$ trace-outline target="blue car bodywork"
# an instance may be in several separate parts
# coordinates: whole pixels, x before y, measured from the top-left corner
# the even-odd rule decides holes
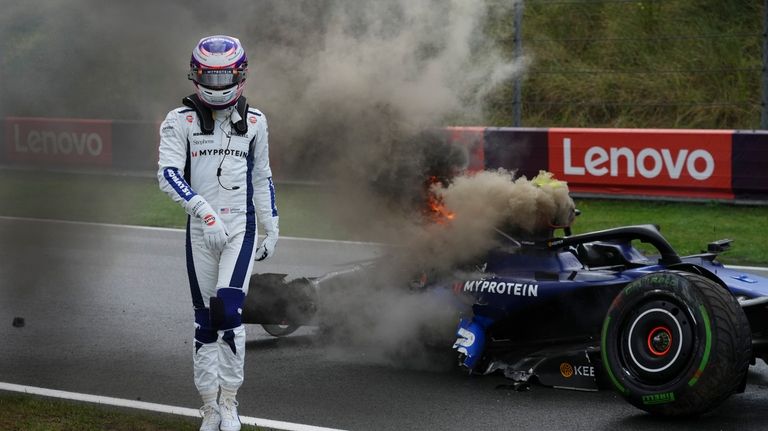
[[[601,367],[599,354],[601,329],[606,312],[614,298],[631,282],[649,274],[669,270],[675,270],[700,274],[726,288],[738,299],[750,322],[754,356],[765,359],[768,354],[764,335],[767,331],[768,278],[728,268],[717,261],[717,254],[729,248],[730,242],[726,240],[711,243],[705,253],[680,258],[654,225],[638,225],[552,239],[538,242],[522,242],[491,252],[486,260],[482,275],[475,279],[463,281],[459,290],[474,297],[472,316],[461,319],[454,348],[460,353],[460,363],[473,372],[483,374],[501,370],[507,377],[525,384],[533,375],[544,385],[595,391],[600,383]],[[648,243],[659,252],[658,256],[649,258],[633,246],[633,241]]]
[[[459,364],[474,374],[504,373],[514,388],[528,388],[531,382],[558,388],[589,390],[613,387],[636,407],[663,416],[696,415],[710,411],[730,395],[745,390],[748,367],[758,359],[768,360],[768,278],[721,265],[716,256],[730,247],[729,239],[710,243],[704,253],[680,257],[654,225],[637,225],[575,235],[534,240],[517,240],[497,230],[504,240],[482,259],[451,270],[419,273],[403,290],[406,295],[416,294],[452,317],[438,320],[441,325],[460,320],[453,347],[459,354]],[[243,309],[243,323],[259,323],[273,336],[286,336],[302,325],[316,325],[343,331],[348,310],[354,308],[344,295],[353,291],[362,292],[360,307],[374,301],[363,288],[379,275],[398,270],[398,261],[391,255],[318,277],[286,281],[286,274],[255,274],[250,281],[253,287]],[[339,315],[324,309],[329,300],[345,298],[344,307],[332,306]],[[439,338],[437,347],[450,347],[451,328],[446,326],[448,339]]]

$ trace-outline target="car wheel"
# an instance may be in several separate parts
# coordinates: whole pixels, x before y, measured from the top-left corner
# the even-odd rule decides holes
[[[601,352],[605,372],[615,388],[633,405],[650,413],[666,416],[696,416],[712,410],[738,389],[745,378],[751,355],[751,334],[746,316],[733,295],[724,287],[705,277],[690,273],[674,271],[664,271],[647,275],[628,284],[612,303],[603,322]]]
[[[262,324],[263,329],[270,335],[277,337],[281,337],[289,335],[296,331],[299,327],[299,325],[283,324]]]

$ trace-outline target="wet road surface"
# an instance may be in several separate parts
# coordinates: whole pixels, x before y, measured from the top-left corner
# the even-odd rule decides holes
[[[0,381],[47,388],[196,408],[200,404],[192,382],[191,351],[191,307],[184,264],[184,232],[174,230],[0,218],[0,360]],[[326,346],[310,327],[283,339],[272,338],[255,325],[248,325],[246,382],[239,395],[241,415],[352,430],[402,430],[519,429],[590,430],[603,429],[648,430],[668,427],[667,422],[653,418],[632,407],[611,391],[591,393],[559,390],[536,386],[527,392],[514,392],[501,376],[471,377],[441,362],[433,371],[406,362],[393,363],[363,353]],[[266,263],[257,263],[254,271],[287,273],[293,276],[311,276],[343,268],[346,264],[375,256],[379,252],[370,245],[284,238],[279,243],[277,255]],[[768,418],[768,367],[762,364],[751,369],[746,393],[733,396],[714,414],[694,421],[674,421],[675,430],[763,429]],[[14,317],[24,317],[24,327],[13,327]]]

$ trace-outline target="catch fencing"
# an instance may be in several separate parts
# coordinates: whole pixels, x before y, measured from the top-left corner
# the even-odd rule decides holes
[[[671,2],[663,0],[522,0],[514,3],[514,12],[490,18],[494,28],[501,27],[501,39],[506,42],[511,57],[531,59],[525,74],[516,78],[510,90],[493,105],[505,113],[496,115],[509,120],[509,125],[517,127],[536,125],[628,125],[632,127],[677,127],[681,124],[691,127],[734,128],[768,128],[768,1],[701,1]]]

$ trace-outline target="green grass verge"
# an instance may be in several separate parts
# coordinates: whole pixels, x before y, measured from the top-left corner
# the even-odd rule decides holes
[[[199,430],[200,420],[194,418],[90,404],[25,395],[3,394],[0,397],[0,430],[17,431],[62,431],[67,430],[90,431],[153,431],[166,430],[170,431]],[[243,425],[243,431],[264,429]]]
[[[186,219],[183,210],[157,189],[156,179],[144,178],[5,170],[0,171],[0,215],[167,227],[183,227]],[[768,265],[768,224],[768,206],[738,206],[725,203],[700,203],[583,199],[576,199],[577,206],[583,212],[574,225],[574,234],[624,225],[653,223],[661,226],[663,234],[681,255],[699,253],[710,241],[726,238],[735,240],[733,250],[723,255],[722,261],[733,264]],[[315,238],[354,240],[369,239],[349,231],[334,217],[333,204],[337,198],[329,188],[305,185],[277,184],[277,195],[282,235]]]
[[[719,239],[728,238],[734,240],[732,250],[722,255],[720,260],[725,263],[751,265],[768,265],[768,229],[765,222],[768,218],[768,206],[739,206],[722,203],[692,203],[672,202],[599,200],[575,199],[577,206],[582,212],[574,224],[574,234],[624,225],[653,223],[660,226],[663,234],[676,250],[682,255],[698,253],[705,249],[707,243]]]
[[[183,228],[186,222],[186,213],[158,189],[157,181],[153,178],[106,175],[87,175],[17,170],[0,170],[0,215],[11,216],[149,226]],[[278,189],[278,204],[280,212],[280,226],[282,235],[318,238],[332,238],[351,237],[340,227],[334,225],[331,219],[322,215],[329,211],[329,198],[332,194],[330,190],[309,186],[279,184]]]
[[[546,1],[526,2],[522,24],[522,46],[530,64],[522,79],[522,125],[529,127],[642,127],[752,129],[760,126],[763,16],[763,1],[678,0],[674,1]],[[510,57],[515,53],[514,10],[506,1],[494,1],[484,29]],[[498,126],[514,124],[512,97],[515,83],[509,79],[488,95],[486,124]]]

